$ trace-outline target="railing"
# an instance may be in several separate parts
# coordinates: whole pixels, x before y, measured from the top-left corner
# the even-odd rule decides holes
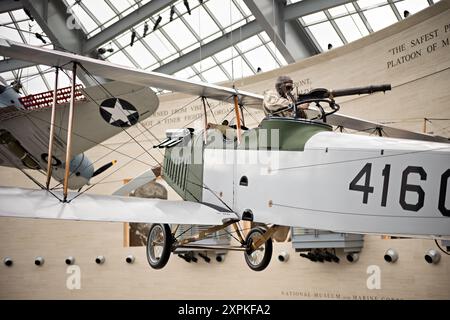
[[[53,103],[53,97],[54,91],[49,91],[41,93],[27,96],[19,98],[20,101],[25,109],[30,110],[41,109],[51,107]],[[65,104],[70,102],[71,96],[71,87],[65,87],[57,90],[57,105]],[[75,86],[75,102],[84,101],[88,100],[83,94],[81,90],[84,87],[80,84]]]

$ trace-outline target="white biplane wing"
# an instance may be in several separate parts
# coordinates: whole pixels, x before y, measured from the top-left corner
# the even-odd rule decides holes
[[[10,188],[0,187],[0,202],[2,206],[0,215],[5,217],[55,219],[89,221],[118,222],[153,223],[209,225],[221,225],[228,219],[235,219],[236,215],[231,212],[224,212],[200,203],[185,201],[174,201],[154,199],[146,199],[134,197],[105,196],[101,195],[83,194],[70,203],[64,203],[57,199],[46,190],[38,190],[18,188]],[[78,193],[69,193],[69,199],[74,198]]]
[[[388,126],[382,124],[361,119],[336,113],[327,117],[327,123],[332,125],[359,131],[370,132],[380,131],[382,136],[394,138],[420,140],[434,142],[450,143],[449,139],[444,137],[410,131],[402,129],[392,127]]]
[[[136,121],[142,121],[152,115],[158,109],[159,101],[155,93],[148,87],[116,81],[112,81],[100,86],[96,86],[80,89],[85,99],[75,103],[74,113],[76,120],[73,125],[73,135],[77,138],[72,141],[72,154],[76,155],[93,147],[124,130],[121,126],[111,124],[114,119],[103,118],[101,111],[103,103],[119,99],[127,102],[130,108],[134,108]],[[47,163],[41,159],[42,152],[48,148],[49,132],[51,117],[51,107],[20,109],[7,107],[0,109],[0,129],[14,133],[14,138],[20,141],[23,146],[44,168]],[[67,136],[68,112],[68,103],[56,106],[55,128],[55,141],[53,156],[57,159],[64,159]],[[20,158],[8,158],[2,157],[1,149],[6,149],[5,145],[0,145],[0,162],[2,166],[24,167]]]
[[[71,62],[77,62],[81,64],[92,74],[113,80],[120,81],[172,91],[195,95],[223,101],[233,101],[233,96],[237,95],[242,103],[246,105],[252,105],[256,104],[261,105],[261,96],[256,94],[251,93],[212,84],[202,83],[189,80],[184,80],[168,75],[126,67],[99,60],[70,53],[46,49],[15,42],[0,38],[0,54],[9,57],[16,59],[28,61],[51,66],[59,66],[66,69],[71,69]]]
[[[126,82],[138,85],[149,86],[171,91],[178,92],[224,101],[232,102],[232,96],[237,95],[241,103],[247,106],[261,109],[263,100],[262,95],[217,85],[187,80],[179,79],[173,76],[163,74],[149,71],[140,70],[118,65],[104,61],[69,53],[32,46],[0,38],[0,54],[6,56],[16,59],[34,62],[40,64],[55,66],[59,66],[67,69],[71,69],[71,62],[77,62],[81,64],[91,73],[108,79]],[[408,139],[441,142],[450,142],[447,138],[409,131],[395,128],[373,122],[363,120],[339,114],[333,114],[327,118],[327,123],[337,126],[341,126],[348,129],[362,131],[372,129],[380,128],[385,135],[390,137]]]

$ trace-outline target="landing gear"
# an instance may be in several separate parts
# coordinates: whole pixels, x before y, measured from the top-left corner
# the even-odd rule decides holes
[[[255,271],[262,271],[268,266],[271,260],[273,249],[272,237],[279,227],[274,225],[267,229],[262,227],[256,227],[252,229],[244,240],[241,230],[236,220],[230,220],[222,225],[214,226],[191,237],[181,240],[177,240],[174,236],[176,230],[172,233],[170,226],[167,224],[153,224],[150,228],[148,235],[146,251],[149,265],[154,269],[162,269],[168,262],[171,253],[178,249],[205,250],[211,250],[240,251],[244,252],[245,259],[248,266]],[[238,237],[239,246],[220,246],[195,244],[195,242],[204,239],[218,231],[231,226],[232,224]],[[187,258],[184,254],[181,258]]]
[[[273,249],[273,245],[271,237],[264,241],[264,236],[267,231],[260,227],[256,227],[251,230],[247,236],[245,241],[247,249],[244,254],[247,265],[254,271],[261,271],[265,269],[269,264],[271,260]]]
[[[150,228],[147,241],[146,254],[147,252],[147,259],[150,266],[155,269],[160,269],[164,267],[167,263],[170,257],[173,242],[173,238],[171,232],[170,226],[167,224],[153,224]]]

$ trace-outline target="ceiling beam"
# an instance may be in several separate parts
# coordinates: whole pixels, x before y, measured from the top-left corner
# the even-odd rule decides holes
[[[353,2],[350,0],[304,0],[299,2],[285,6],[284,9],[284,18],[286,21],[294,19],[311,14],[328,9],[334,7]]]
[[[135,10],[135,11],[122,18],[118,21],[112,25],[108,27],[99,33],[87,40],[83,49],[83,53],[89,53],[96,50],[97,48],[111,40],[134,26],[139,23],[150,17],[162,9],[177,1],[175,0],[153,0]]]
[[[286,12],[286,1],[280,0],[244,0],[245,3],[255,17],[257,22],[259,23],[287,62],[291,63],[318,53],[318,51],[305,32],[301,30],[303,28],[297,25],[287,24],[285,16]]]
[[[70,22],[73,18],[71,14],[62,0],[55,1],[41,0],[22,0],[23,4],[31,13],[34,18],[45,33],[50,39],[56,49],[64,50],[76,53],[81,53],[83,45],[87,38],[82,29],[74,27]]]
[[[295,62],[295,55],[286,45],[285,33],[283,4],[279,1],[267,0],[245,0],[243,1],[255,17],[257,22],[258,22],[288,63],[292,63]]]
[[[228,48],[263,31],[263,29],[255,20],[244,25],[240,28],[235,29],[212,41],[204,45],[200,48],[198,48],[154,70],[154,71],[169,74],[173,74],[181,70],[194,64],[199,61],[211,56]]]
[[[56,50],[68,51],[77,54],[81,54],[87,37],[82,28],[75,21],[70,10],[69,10],[62,0],[55,0],[51,1],[47,0],[22,0],[23,5],[29,10],[34,18],[41,28],[50,39]],[[88,75],[80,70],[77,76],[83,82],[85,86],[91,86],[97,83]],[[98,78],[99,82],[105,80]]]
[[[23,8],[23,3],[22,5],[21,1],[8,0],[6,1],[0,1],[0,13],[8,12],[16,10]]]

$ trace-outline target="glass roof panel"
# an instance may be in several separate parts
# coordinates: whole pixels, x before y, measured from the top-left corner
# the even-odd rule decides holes
[[[162,29],[170,36],[173,41],[178,47],[178,48],[183,49],[188,47],[197,41],[192,33],[180,19],[176,19],[171,22],[165,25]]]
[[[323,11],[319,12],[305,16],[302,17],[303,20],[307,25],[323,21],[327,20],[327,18]]]
[[[126,56],[122,51],[118,51],[111,55],[108,59],[110,62],[125,66],[131,67],[134,68],[135,66],[133,64]]]
[[[83,5],[86,6],[89,11],[95,15],[95,17],[99,22],[103,24],[114,18],[116,15],[109,5],[104,1],[82,1]]]
[[[188,67],[174,74],[174,76],[179,77],[186,79],[188,79],[192,77],[196,74],[192,69],[191,67]]]
[[[264,32],[260,33],[261,36],[265,42],[269,42],[271,41],[269,37],[266,32]]]
[[[140,66],[140,67],[144,69],[157,62],[156,58],[146,49],[139,39],[137,42],[136,40],[133,46],[127,46],[126,50]]]
[[[190,15],[184,16],[184,18],[194,32],[201,38],[205,38],[211,35],[220,31],[219,27],[217,25],[210,16],[205,10],[202,6],[198,6],[190,13],[192,13],[191,17]]]
[[[407,11],[411,14],[414,14],[424,9],[429,6],[428,1],[426,0],[403,0],[405,1],[401,1],[394,3],[401,14],[406,10]]]
[[[256,35],[239,43],[237,46],[242,52],[248,51],[262,45],[262,43],[258,36],[259,35]]]
[[[271,49],[274,53],[275,57],[278,61],[280,61],[282,67],[288,64],[284,57],[283,56],[275,46],[273,42],[271,42],[267,44],[267,47]],[[263,69],[261,70],[266,71],[268,71],[269,70]]]
[[[384,6],[364,11],[364,14],[371,26],[374,32],[382,29],[398,21],[394,13],[389,5]]]
[[[28,68],[23,71],[22,76],[25,78],[21,80],[23,86],[26,91],[32,93],[45,92],[49,90],[47,87],[40,74],[36,67],[30,67],[32,68]]]
[[[252,65],[255,70],[257,70],[259,66],[262,70],[268,71],[279,67],[278,63],[275,60],[268,50],[265,46],[261,46],[244,54],[247,59]]]
[[[228,60],[228,61],[222,64],[222,65],[232,78],[236,79],[246,77],[254,74],[254,73],[242,57],[237,57],[232,60]]]
[[[182,54],[185,54],[193,50],[198,48],[199,46],[200,48],[200,43],[198,42],[196,43],[195,43],[187,48],[182,50],[181,51]],[[199,56],[200,58],[200,55]]]
[[[202,43],[204,44],[212,41],[222,36],[222,32],[220,31],[218,32],[217,32],[208,37],[204,38],[203,36],[202,38]]]
[[[232,59],[232,57],[235,57],[239,55],[239,54],[235,49],[233,46],[232,48],[226,49],[216,54],[215,55],[215,59],[216,57],[218,61],[221,62]]]
[[[358,0],[357,2],[360,8],[363,10],[367,8],[375,7],[376,6],[381,4],[385,4],[388,2],[385,0]]]
[[[217,66],[213,68],[206,71],[202,73],[202,75],[206,80],[207,82],[211,83],[215,83],[224,81],[229,80],[228,78],[222,70]]]
[[[242,10],[245,16],[248,17],[252,16],[252,14],[251,12],[245,3],[244,0],[234,0],[234,3],[238,5]]]
[[[216,66],[216,64],[214,60],[210,57],[205,59],[193,65],[196,69],[200,71],[210,69],[211,67]]]
[[[336,17],[344,15],[348,13],[349,13],[349,11],[345,5],[342,5],[340,6],[328,9],[328,11],[332,17]]]
[[[131,10],[130,9],[132,6],[137,7],[136,3],[134,1],[130,0],[107,0],[118,12],[122,13],[127,10]]]
[[[171,55],[177,52],[176,50],[170,43],[162,34],[159,30],[155,30],[157,31],[151,33],[144,38],[144,40],[156,54],[157,54],[160,59],[166,58]]]
[[[202,44],[202,48],[214,40],[221,37],[232,29],[237,31],[232,35],[239,34],[239,27],[255,19],[243,0],[211,0],[189,1],[192,13],[188,14],[183,1],[179,0],[173,4],[178,12],[173,21],[169,22],[170,4],[146,19],[150,29],[148,35],[142,39],[137,39],[131,48],[131,30],[135,30],[142,37],[145,21],[139,22],[108,43],[101,45],[104,49],[112,49],[113,52],[104,52],[103,57],[112,62],[133,67],[135,65],[148,70],[152,70],[164,64],[174,60],[196,49]],[[361,0],[328,9],[326,15],[324,11],[299,18],[302,24],[310,33],[318,45],[324,50],[331,44],[335,47],[344,44],[335,29],[336,27],[348,43],[370,34],[360,15],[364,15],[373,30],[376,31],[398,21],[390,5],[395,5],[401,15],[405,9],[413,14],[429,5],[428,0],[389,0],[390,6],[387,0]],[[180,77],[215,82],[254,74],[259,67],[265,72],[287,64],[283,56],[275,47],[273,43],[264,31],[233,46],[229,44],[226,49],[210,57],[203,57],[202,61],[177,72]],[[88,38],[100,32],[109,25],[113,25],[121,18],[135,11],[138,7],[150,2],[150,0],[98,0],[94,1],[60,0],[70,7],[81,23]],[[36,22],[31,22],[21,9],[11,13],[0,14],[0,33],[16,41],[42,45],[42,41],[36,37],[34,33],[40,33],[46,42],[51,42]],[[36,75],[30,81],[29,91],[34,87],[41,90],[45,84],[43,76],[47,80],[47,84],[53,85],[52,72],[45,72],[41,76]],[[163,18],[158,30],[151,31],[158,15]],[[357,3],[363,12],[357,13],[353,3]],[[34,67],[26,72],[36,74],[39,70]],[[289,0],[288,4],[299,2],[302,0]],[[45,67],[40,67],[41,71],[46,71]],[[18,22],[14,24],[11,17]],[[334,19],[335,24],[329,23]]]
[[[308,28],[312,33],[318,42],[323,51],[326,51],[328,47],[328,44],[331,44],[335,48],[343,45],[342,41],[329,21],[313,25]]]
[[[351,42],[365,36],[369,34],[369,33],[363,22],[358,14],[352,14],[354,15],[342,17],[335,20],[336,23],[342,32],[347,41]]]
[[[19,32],[14,28],[14,24],[9,24],[11,25],[4,26],[0,26],[0,32],[2,37],[18,42],[23,42]],[[1,16],[0,18],[1,19],[0,21],[3,21]]]
[[[88,13],[79,5],[76,4],[69,8],[77,18],[79,22],[85,31],[85,32],[89,33],[98,28],[98,24],[88,15]]]
[[[242,15],[235,5],[229,1],[217,0],[210,0],[206,2],[206,6],[207,6],[223,28],[226,28],[235,23],[243,19]],[[231,8],[230,5],[231,4]]]

